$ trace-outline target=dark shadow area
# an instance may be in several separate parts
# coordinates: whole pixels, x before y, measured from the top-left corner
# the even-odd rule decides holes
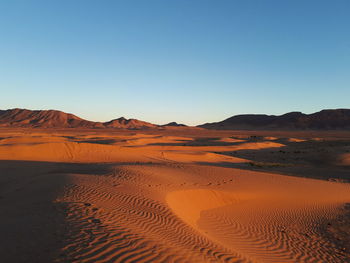
[[[21,145],[30,146],[35,145],[46,144],[43,142],[34,142],[30,143],[12,143],[4,144],[0,144],[0,148],[2,146],[12,146]]]
[[[286,166],[278,164],[268,163],[266,165],[262,164],[256,165],[251,162],[245,163],[234,163],[224,162],[218,163],[198,162],[197,164],[212,166],[222,167],[227,168],[235,168],[244,170],[273,173],[284,175],[300,177],[318,179],[348,183],[350,183],[350,177],[349,168],[339,169],[335,173],[333,168],[325,169],[321,167],[303,166],[296,166],[290,165]]]
[[[331,220],[329,220],[326,224],[321,226],[320,231],[323,236],[327,239],[331,241],[335,246],[347,256],[347,262],[350,262],[350,203],[346,203],[342,208],[341,214],[337,217]]]
[[[242,142],[230,142],[218,141],[221,139],[220,137],[216,138],[204,138],[200,137],[202,138],[195,138],[192,140],[177,140],[177,142],[169,143],[157,143],[147,144],[147,146],[227,146],[238,145],[247,142],[249,142],[249,140]]]
[[[62,136],[62,137],[67,139],[72,142],[81,143],[85,143],[102,144],[112,144],[118,141],[118,140],[107,138],[109,139],[105,139],[102,137],[94,137],[87,139],[83,138],[85,137],[77,136]]]
[[[0,193],[1,221],[0,228],[1,236],[0,252],[2,262],[52,262],[59,256],[60,250],[65,245],[66,225],[63,205],[53,203],[56,197],[64,187],[65,179],[64,175],[47,175],[58,165],[54,163],[40,162],[12,161],[0,161]]]
[[[71,174],[83,174],[102,175],[107,174],[111,172],[111,168],[112,164],[104,163],[57,163],[54,169],[53,169],[48,173],[54,173],[54,174],[58,173]]]
[[[77,140],[79,137],[79,135],[75,136],[62,136],[60,137],[65,138],[71,140]]]
[[[341,155],[350,152],[350,141],[335,141],[309,141],[294,143],[284,141],[286,146],[278,148],[269,148],[257,150],[241,150],[229,152],[214,152],[216,153],[250,160],[250,163],[234,164],[224,164],[223,166],[227,167],[228,166],[243,169],[259,171],[271,172],[295,176],[347,182],[350,182],[350,166],[340,165],[338,161]]]
[[[102,144],[112,144],[117,142],[117,140],[113,139],[90,139],[88,140],[82,140],[76,141],[74,142],[81,143],[85,143]]]
[[[39,263],[58,262],[70,262],[74,261],[60,251],[62,248],[68,245],[74,231],[79,232],[80,230],[68,222],[66,216],[68,204],[60,202],[55,202],[56,198],[62,194],[64,188],[69,182],[69,178],[68,173],[101,174],[110,171],[110,165],[94,164],[79,164],[47,162],[25,161],[14,161],[0,160],[0,206],[1,210],[0,223],[0,231],[1,235],[0,244],[0,248],[1,262],[35,262]]]

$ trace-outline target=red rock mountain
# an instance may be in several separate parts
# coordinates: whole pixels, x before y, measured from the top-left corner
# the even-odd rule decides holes
[[[78,117],[72,114],[66,113],[61,111],[53,110],[38,110],[16,109],[10,109],[8,110],[0,110],[0,127],[20,127],[43,128],[113,128],[134,129],[157,128],[158,126],[153,124],[141,121],[134,119],[129,119],[121,118],[117,119],[107,122],[95,122],[86,120]]]
[[[295,130],[350,130],[350,109],[332,109],[330,110],[324,110],[311,114],[304,114],[300,112],[292,112],[277,116],[273,115],[249,114],[251,115],[236,115],[220,122],[208,123],[198,126],[206,129],[227,130],[236,130],[234,129],[253,130],[255,129],[260,130]]]
[[[123,117],[116,119],[104,123],[105,128],[106,127],[112,128],[129,129],[144,129],[155,128],[159,127],[157,125],[142,121],[135,119],[127,119]]]

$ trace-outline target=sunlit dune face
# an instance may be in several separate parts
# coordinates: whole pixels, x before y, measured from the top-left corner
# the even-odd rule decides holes
[[[331,184],[321,181],[303,180],[292,178],[258,174],[254,176],[250,175],[235,176],[235,183],[231,191],[223,191],[208,189],[195,189],[170,192],[166,199],[171,209],[185,222],[206,236],[241,255],[258,262],[272,262],[282,260],[286,262],[297,262],[299,257],[304,256],[304,260],[315,259],[322,261],[326,258],[333,258],[332,250],[323,249],[328,244],[313,226],[320,224],[325,224],[338,216],[341,212],[340,208],[344,202],[348,202],[350,195],[350,185],[336,184]],[[258,189],[254,186],[257,182],[260,186]]]
[[[201,216],[201,213],[207,210],[223,207],[236,204],[244,201],[253,198],[254,194],[244,193],[239,194],[232,192],[218,191],[206,189],[195,189],[191,190],[186,190],[182,191],[172,192],[168,194],[166,199],[169,205],[175,212],[175,213],[187,223],[194,227],[198,229],[198,222]]]

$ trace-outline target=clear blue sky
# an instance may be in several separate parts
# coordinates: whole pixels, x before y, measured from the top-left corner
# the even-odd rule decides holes
[[[123,116],[161,124],[172,121],[194,124],[221,120],[236,114],[247,113],[281,114],[290,111],[314,112],[326,108],[350,108],[350,1],[292,0],[210,0],[130,0],[120,1],[56,0],[30,1],[2,0],[0,4],[0,108],[59,109],[88,119],[104,121]]]

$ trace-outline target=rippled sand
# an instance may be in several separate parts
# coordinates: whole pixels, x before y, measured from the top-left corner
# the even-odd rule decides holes
[[[175,134],[85,132],[5,131],[0,134],[0,201],[2,212],[0,229],[3,237],[0,253],[3,262],[348,262],[349,253],[342,240],[337,240],[329,229],[337,224],[340,219],[347,224],[344,217],[350,198],[350,184],[345,180],[334,180],[330,181],[307,178],[303,171],[304,163],[276,163],[277,157],[268,163],[259,159],[258,153],[263,153],[262,157],[288,154],[288,147],[304,144],[307,148],[312,138],[304,138],[272,136],[259,138],[241,135],[200,136]],[[333,165],[341,172],[348,171],[347,154],[339,153],[341,164],[336,160]],[[302,177],[282,175],[282,173],[297,175]],[[328,166],[323,171],[328,171],[334,166]],[[293,149],[295,155],[302,151]],[[318,161],[314,169],[318,170]]]

